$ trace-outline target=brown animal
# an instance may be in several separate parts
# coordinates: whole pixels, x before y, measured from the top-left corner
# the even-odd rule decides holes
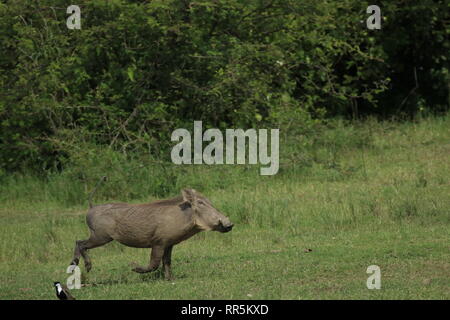
[[[149,265],[136,267],[132,270],[139,273],[145,273],[153,271],[159,267],[161,260],[163,261],[165,279],[171,279],[171,255],[173,246],[191,237],[200,231],[209,230],[224,232],[228,232],[232,230],[233,225],[229,219],[212,206],[210,201],[198,192],[192,189],[183,189],[181,197],[144,204],[133,204],[119,203],[91,206],[86,219],[90,232],[89,239],[76,241],[73,260],[71,264],[78,265],[80,256],[84,258],[86,270],[89,272],[91,268],[91,262],[86,250],[98,247],[115,240],[127,246],[139,248],[152,248]]]

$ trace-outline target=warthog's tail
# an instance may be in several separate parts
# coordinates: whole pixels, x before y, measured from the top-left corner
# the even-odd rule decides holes
[[[89,207],[92,208],[93,206],[92,202],[92,198],[95,193],[102,182],[107,180],[107,176],[103,176],[97,183],[93,190],[89,195],[88,201],[89,203]]]

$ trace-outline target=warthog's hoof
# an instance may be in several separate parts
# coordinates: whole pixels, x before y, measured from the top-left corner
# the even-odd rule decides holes
[[[150,271],[147,268],[139,267],[140,266],[132,268],[132,271],[139,273],[146,273]]]
[[[145,273],[147,272],[146,268],[142,267],[137,263],[136,262],[132,262],[128,264],[133,267],[132,270],[133,271],[139,273]]]
[[[92,266],[92,264],[90,263],[85,263],[85,268],[87,273],[88,272],[91,270]]]

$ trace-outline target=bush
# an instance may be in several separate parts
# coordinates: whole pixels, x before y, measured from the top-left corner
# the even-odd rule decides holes
[[[404,112],[441,111],[448,109],[449,98],[447,5],[445,1],[410,1],[407,6],[385,2],[381,5],[384,18],[381,31],[369,31],[365,26],[367,1],[344,0],[339,2],[295,0],[252,0],[244,2],[235,0],[166,1],[78,0],[82,13],[82,30],[70,30],[65,27],[69,2],[64,0],[18,1],[3,1],[0,5],[0,114],[0,167],[11,171],[31,166],[39,171],[61,165],[62,154],[55,142],[62,131],[82,129],[89,133],[89,143],[107,146],[124,153],[144,153],[149,151],[158,158],[167,153],[171,131],[178,127],[190,127],[193,120],[202,120],[208,128],[275,126],[299,131],[313,128],[317,120],[325,116],[379,113],[386,115]]]

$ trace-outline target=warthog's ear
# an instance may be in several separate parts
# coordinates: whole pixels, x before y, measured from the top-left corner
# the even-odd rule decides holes
[[[194,189],[184,189],[181,191],[183,198],[183,200],[192,204],[196,198],[196,193]]]

